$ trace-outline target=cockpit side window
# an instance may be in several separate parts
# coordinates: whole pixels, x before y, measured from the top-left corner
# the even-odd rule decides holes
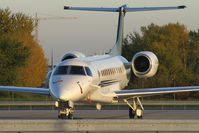
[[[85,72],[83,66],[71,66],[70,73],[72,75],[85,75]]]
[[[54,75],[64,75],[68,74],[68,66],[60,66],[58,67],[57,67],[56,71],[55,69]]]
[[[92,77],[92,73],[90,69],[87,67],[85,67],[85,68],[87,75]]]

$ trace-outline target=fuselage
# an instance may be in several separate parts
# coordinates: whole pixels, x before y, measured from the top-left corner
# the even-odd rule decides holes
[[[114,95],[114,91],[123,89],[128,84],[131,71],[131,69],[126,67],[123,65],[129,62],[121,56],[109,55],[103,55],[101,56],[96,56],[79,58],[69,59],[62,62],[54,69],[50,78],[50,92],[53,98],[57,100],[66,101],[73,101],[73,102],[82,100],[86,100],[100,102],[114,102],[113,99]]]

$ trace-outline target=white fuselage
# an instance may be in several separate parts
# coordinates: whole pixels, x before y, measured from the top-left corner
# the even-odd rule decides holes
[[[107,55],[101,55],[103,56],[98,56],[79,58],[69,59],[62,62],[54,69],[50,78],[50,92],[53,97],[57,100],[66,101],[73,101],[73,102],[82,100],[86,100],[100,102],[114,102],[113,99],[114,95],[114,91],[123,89],[128,84],[131,71],[130,67],[126,69],[124,64],[129,62],[121,56]]]

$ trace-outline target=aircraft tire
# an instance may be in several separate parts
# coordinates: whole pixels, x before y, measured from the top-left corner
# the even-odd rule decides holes
[[[143,111],[139,106],[136,111],[136,114],[138,119],[142,119],[143,117]]]
[[[67,117],[69,119],[73,119],[73,116],[71,112]]]
[[[135,111],[133,111],[133,110],[130,106],[129,109],[129,117],[130,119],[134,119],[135,115]]]

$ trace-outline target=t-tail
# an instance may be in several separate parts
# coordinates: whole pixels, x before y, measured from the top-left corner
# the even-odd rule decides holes
[[[76,7],[64,6],[64,9],[69,10],[76,10],[93,11],[97,11],[114,12],[119,12],[118,26],[117,30],[117,34],[116,43],[112,49],[111,49],[109,54],[116,55],[121,55],[122,53],[123,34],[124,24],[124,17],[126,13],[126,12],[130,12],[145,11],[163,10],[182,9],[183,9],[187,6],[181,6],[165,7],[142,7],[134,8],[130,8],[125,5],[122,6],[118,8],[100,8],[84,7]]]

